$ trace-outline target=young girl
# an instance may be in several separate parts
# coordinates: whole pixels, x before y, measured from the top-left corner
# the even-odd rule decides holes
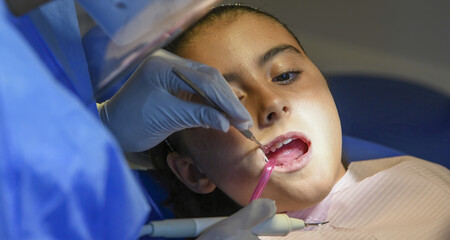
[[[308,57],[299,42],[292,33],[274,17],[255,9],[239,5],[218,7],[170,44],[167,49],[180,56],[209,65],[219,70],[253,118],[254,126],[250,129],[264,146],[263,151],[233,128],[227,133],[201,128],[186,129],[173,135],[165,142],[151,151],[154,164],[173,173],[187,188],[180,183],[173,183],[170,201],[174,207],[175,215],[182,217],[194,217],[228,215],[247,204],[264,167],[264,154],[270,159],[276,160],[277,164],[261,197],[275,200],[278,211],[312,222],[331,221],[325,225],[292,233],[287,236],[296,239],[322,238],[327,239],[345,238],[368,239],[447,239],[450,235],[450,173],[444,167],[408,156],[351,163],[347,171],[341,159],[342,137],[338,113],[325,79]],[[191,96],[191,101],[203,101],[197,96]]]

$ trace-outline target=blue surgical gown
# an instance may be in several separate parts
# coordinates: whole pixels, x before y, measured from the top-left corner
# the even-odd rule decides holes
[[[102,125],[95,113],[95,103],[90,102],[92,94],[85,62],[81,48],[78,29],[76,34],[64,35],[64,31],[73,31],[77,26],[73,1],[53,1],[44,6],[54,11],[53,23],[48,25],[55,36],[43,37],[46,42],[54,41],[50,48],[56,59],[56,70],[50,66],[43,51],[39,50],[39,42],[32,39],[19,27],[21,22],[11,16],[3,1],[0,1],[0,239],[135,239],[148,214],[149,209],[142,190],[127,165],[119,146],[112,136]],[[58,20],[65,25],[56,30]],[[45,16],[53,16],[45,13],[41,18],[45,22]],[[39,14],[30,17],[35,21]]]

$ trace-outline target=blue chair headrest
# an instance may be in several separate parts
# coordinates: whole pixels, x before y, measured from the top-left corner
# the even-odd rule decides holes
[[[376,76],[342,75],[338,76],[327,76],[329,86],[335,100],[341,119],[343,134],[380,144],[420,158],[441,164],[449,168],[450,164],[450,98],[444,94],[403,80],[386,77]]]

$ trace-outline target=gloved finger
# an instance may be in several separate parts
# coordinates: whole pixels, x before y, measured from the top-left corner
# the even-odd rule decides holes
[[[217,223],[205,231],[198,239],[224,239],[229,240],[244,239],[246,240],[259,239],[252,231],[255,226],[272,216],[276,213],[276,209],[274,201],[267,199],[258,199],[255,200],[247,206],[237,212],[224,220]]]
[[[276,213],[276,209],[275,202],[270,199],[256,199],[248,205],[228,218],[227,217],[226,221],[230,221],[238,227],[242,229],[253,229],[257,225],[262,222],[271,217]]]
[[[193,69],[178,69],[182,73],[201,89],[226,115],[229,116],[233,126],[234,126],[240,130],[249,129],[252,125],[252,118],[246,109],[239,100],[230,87],[217,70],[208,66],[202,64]],[[182,84],[177,86],[184,90],[193,91],[187,84]]]
[[[220,73],[216,69],[198,62],[182,58],[164,50],[158,50],[149,57],[147,61],[149,68],[144,68],[144,71],[150,71],[145,75],[150,76],[154,76],[154,69],[159,69],[159,73],[164,73],[164,76],[159,76],[159,79],[165,79],[165,81],[158,81],[161,87],[175,95],[180,91],[196,92],[186,84],[174,74],[172,72],[172,68],[175,67],[185,75],[207,95],[217,105],[221,108],[226,115],[230,117],[231,124],[240,130],[249,129],[252,125],[252,121],[251,116],[236,96]],[[160,70],[165,69],[165,71]]]
[[[223,114],[212,107],[199,103],[189,102],[179,99],[174,99],[172,105],[171,109],[166,109],[168,116],[173,116],[172,119],[175,125],[177,126],[175,130],[181,130],[185,128],[199,127],[210,128],[225,132],[229,131],[230,124],[229,120]]]

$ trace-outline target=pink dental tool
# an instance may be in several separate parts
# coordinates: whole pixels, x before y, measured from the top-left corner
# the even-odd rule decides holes
[[[272,159],[271,159],[266,162],[266,163],[260,178],[254,191],[251,197],[250,202],[251,202],[256,199],[259,198],[269,179],[274,168],[276,164],[276,160]]]

